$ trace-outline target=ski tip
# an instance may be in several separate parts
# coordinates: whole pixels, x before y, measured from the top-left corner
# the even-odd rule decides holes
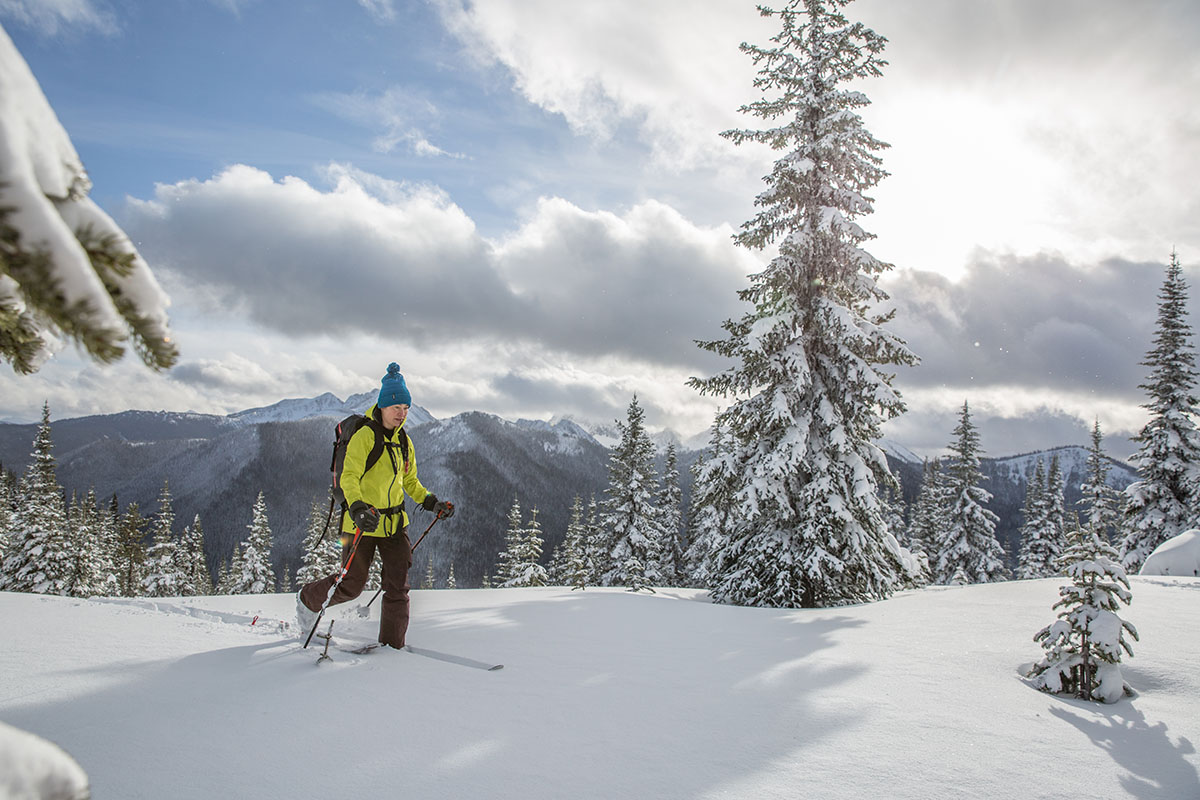
[[[493,666],[489,667],[487,671],[495,671],[502,670],[505,666],[502,664],[498,664]]]

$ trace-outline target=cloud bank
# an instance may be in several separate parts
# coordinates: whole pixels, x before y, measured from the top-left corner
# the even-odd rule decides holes
[[[677,367],[697,363],[694,340],[719,334],[713,310],[733,310],[736,291],[757,262],[733,246],[729,228],[698,228],[665,204],[642,202],[621,215],[583,210],[564,200],[546,197],[514,233],[496,242],[480,237],[470,219],[446,195],[433,187],[392,183],[334,164],[328,172],[332,189],[324,191],[296,178],[275,179],[261,170],[238,165],[210,179],[159,186],[153,201],[131,201],[126,217],[126,228],[159,268],[219,296],[218,304],[243,310],[259,324],[289,336],[352,332],[409,339],[426,348],[480,340],[523,342],[557,352],[593,357],[614,354],[644,362]]]
[[[545,416],[566,411],[599,418],[614,417],[637,391],[664,425],[677,421],[684,406],[691,434],[705,425],[713,404],[696,399],[682,385],[688,376],[709,374],[724,365],[695,346],[694,339],[720,338],[720,322],[745,310],[735,294],[761,262],[731,243],[731,229],[698,227],[665,203],[644,202],[620,214],[582,209],[561,198],[543,198],[514,231],[493,239],[481,236],[468,216],[436,187],[394,183],[338,164],[328,167],[326,188],[238,165],[207,180],[160,186],[153,200],[129,202],[126,224],[145,252],[196,307],[247,317],[284,338],[400,342],[430,360],[451,362],[448,371],[416,366],[430,405],[488,408],[506,414]],[[891,426],[892,434],[921,452],[945,448],[957,408],[966,399],[1005,451],[1085,439],[1093,418],[1116,436],[1131,434],[1142,424],[1141,361],[1150,343],[1163,264],[1118,260],[1082,265],[1055,254],[1024,256],[977,251],[958,281],[929,271],[897,270],[884,280],[897,314],[891,326],[923,360],[897,377],[911,412]],[[176,369],[174,378],[199,386],[244,391],[261,379],[247,359],[205,358]],[[341,374],[372,376],[373,365],[365,362]],[[1040,420],[1016,433],[1018,419]],[[646,388],[664,380],[671,384],[660,392]]]

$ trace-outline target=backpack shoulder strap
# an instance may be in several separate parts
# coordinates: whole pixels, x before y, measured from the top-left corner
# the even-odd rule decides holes
[[[370,427],[374,435],[374,443],[368,454],[365,466],[364,474],[372,468],[382,456],[385,445],[385,436],[381,425],[374,420],[363,417],[363,424]]]

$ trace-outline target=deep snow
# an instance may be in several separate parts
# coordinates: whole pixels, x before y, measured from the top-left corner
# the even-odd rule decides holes
[[[1189,529],[1161,544],[1147,558],[1140,571],[1139,575],[1166,575],[1200,577],[1200,529]]]
[[[145,600],[92,600],[0,593],[6,645],[0,649],[0,720],[59,743],[88,771],[96,798],[320,797],[655,798],[996,798],[1079,797],[1198,798],[1200,716],[1200,580],[1135,576],[1133,605],[1123,611],[1143,635],[1124,671],[1138,695],[1108,706],[1051,696],[1033,689],[1020,674],[1041,652],[1031,635],[1051,620],[1060,579],[924,589],[868,605],[822,610],[770,610],[710,605],[703,592],[671,589],[652,596],[613,590],[516,589],[415,591],[409,644],[506,665],[488,673],[403,652],[335,653],[335,662],[317,665],[314,647],[302,652],[294,631],[280,632],[293,607],[291,595]],[[352,602],[335,610],[335,632],[371,637],[378,619],[363,620]]]

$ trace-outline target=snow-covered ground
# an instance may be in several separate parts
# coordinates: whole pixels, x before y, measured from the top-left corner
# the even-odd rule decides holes
[[[291,595],[241,596],[160,601],[92,600],[0,593],[5,645],[0,650],[0,720],[58,743],[88,771],[96,799],[235,797],[598,798],[1200,798],[1200,580],[1174,577],[1134,577],[1134,604],[1123,612],[1142,634],[1124,673],[1139,694],[1108,706],[1050,696],[1030,688],[1020,672],[1041,653],[1031,635],[1052,620],[1060,579],[925,589],[873,604],[828,610],[770,610],[710,605],[701,591],[663,590],[651,597],[612,590],[515,589],[413,592],[412,645],[506,665],[493,673],[394,650],[357,656],[339,652],[323,665],[280,625],[294,607]],[[370,637],[377,621],[360,618],[353,602],[336,610],[334,631]]]
[[[1159,545],[1146,560],[1138,574],[1145,575],[1166,575],[1200,577],[1200,530],[1190,529]]]

